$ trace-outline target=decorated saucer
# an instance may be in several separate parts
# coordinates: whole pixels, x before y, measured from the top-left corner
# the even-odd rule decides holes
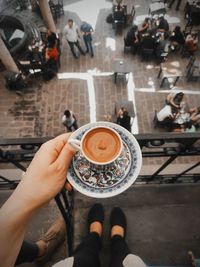
[[[113,163],[108,166],[98,168],[93,165],[84,158],[80,151],[77,152],[73,158],[73,160],[68,172],[67,178],[74,188],[80,192],[88,196],[96,198],[104,198],[111,197],[117,195],[121,193],[130,187],[134,182],[138,176],[141,168],[142,162],[142,157],[140,148],[138,143],[134,136],[124,128],[116,124],[108,122],[97,122],[84,125],[74,132],[71,137],[80,140],[86,131],[94,127],[99,126],[103,126],[110,127],[118,132],[122,139],[123,147],[122,151],[120,155]]]

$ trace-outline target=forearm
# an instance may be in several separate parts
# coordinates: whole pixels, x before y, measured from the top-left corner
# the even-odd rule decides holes
[[[27,226],[34,212],[34,210],[29,203],[26,203],[26,200],[19,192],[17,188],[16,190],[7,201],[3,206],[0,211],[0,260],[1,266],[8,267],[14,266],[17,257],[19,253],[26,229]]]

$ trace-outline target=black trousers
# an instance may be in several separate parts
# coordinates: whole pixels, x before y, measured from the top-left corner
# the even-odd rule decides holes
[[[73,267],[100,267],[101,265],[99,256],[99,252],[101,247],[101,240],[98,234],[96,233],[89,233],[84,239],[82,243],[78,246],[74,253],[74,263]],[[111,240],[111,256],[110,263],[109,267],[123,267],[123,261],[130,252],[128,246],[124,240],[121,236],[115,235]]]
[[[39,250],[38,246],[35,244],[29,243],[25,241],[23,241],[22,246],[16,261],[15,264],[16,265],[21,264],[27,262],[32,262],[37,258]]]
[[[101,239],[97,233],[89,233],[80,244],[76,249],[73,254],[74,258],[74,262],[73,267],[101,267],[100,259],[99,254],[101,247]],[[121,236],[115,235],[111,240],[111,256],[110,263],[109,267],[123,267],[123,261],[130,252],[129,248],[124,240]],[[26,262],[31,262],[37,259],[38,252],[38,248],[36,244],[31,244],[25,241],[24,241],[15,264],[16,265]]]
[[[177,0],[176,10],[178,10],[182,0]],[[175,1],[176,0],[171,0],[169,6],[171,8]]]
[[[70,132],[74,131],[72,130],[77,130],[78,129],[78,125],[76,119],[73,124],[70,126],[66,126],[67,130]]]
[[[75,58],[77,58],[78,57],[75,51],[74,46],[76,46],[82,55],[85,55],[85,53],[80,45],[79,41],[77,40],[76,42],[72,42],[68,41],[68,43],[70,47],[72,53]]]

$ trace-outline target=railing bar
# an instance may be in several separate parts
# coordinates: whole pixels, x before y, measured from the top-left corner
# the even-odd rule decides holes
[[[191,170],[195,168],[200,165],[200,162],[197,163],[192,166],[188,168],[184,171],[177,175],[173,178],[172,179],[173,181],[177,180],[177,179]]]
[[[163,164],[150,178],[150,180],[154,180],[152,179],[158,175],[156,174],[158,174],[168,166],[171,162],[175,160],[178,155],[178,154],[174,155],[173,155],[165,162]]]
[[[65,209],[60,198],[60,194],[58,194],[57,196],[56,194],[55,200],[58,207],[64,219],[66,224],[67,234],[68,253],[69,256],[73,255],[72,254],[72,226],[71,219],[68,213]]]
[[[1,179],[5,182],[9,183],[10,184],[14,184],[16,180],[11,180],[2,176],[3,175],[0,175],[0,179]],[[1,184],[1,180],[0,182]]]
[[[10,159],[6,160],[11,163],[17,167],[19,169],[25,172],[26,172],[26,168],[21,164],[20,163]]]

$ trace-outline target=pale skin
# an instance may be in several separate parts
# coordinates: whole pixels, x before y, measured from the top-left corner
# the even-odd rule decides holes
[[[11,196],[2,207],[0,211],[0,258],[1,266],[8,267],[14,266],[17,257],[25,234],[26,229],[32,217],[39,209],[50,201],[61,189],[64,185],[66,180],[67,171],[75,151],[67,142],[70,134],[64,134],[53,139],[42,145],[38,152],[37,152],[21,182]]]
[[[28,224],[36,212],[60,192],[66,181],[67,172],[74,154],[75,154],[75,150],[69,145],[67,141],[70,135],[71,134],[63,134],[43,144],[36,154],[21,181],[16,189],[0,210],[0,260],[1,266],[8,267],[13,267],[20,250]],[[93,222],[90,226],[90,232],[95,232],[102,236],[103,226],[100,222]],[[118,235],[124,236],[124,229],[117,225],[112,227],[111,232],[111,236]],[[38,243],[39,249],[39,257],[45,250],[45,244],[39,241]]]

